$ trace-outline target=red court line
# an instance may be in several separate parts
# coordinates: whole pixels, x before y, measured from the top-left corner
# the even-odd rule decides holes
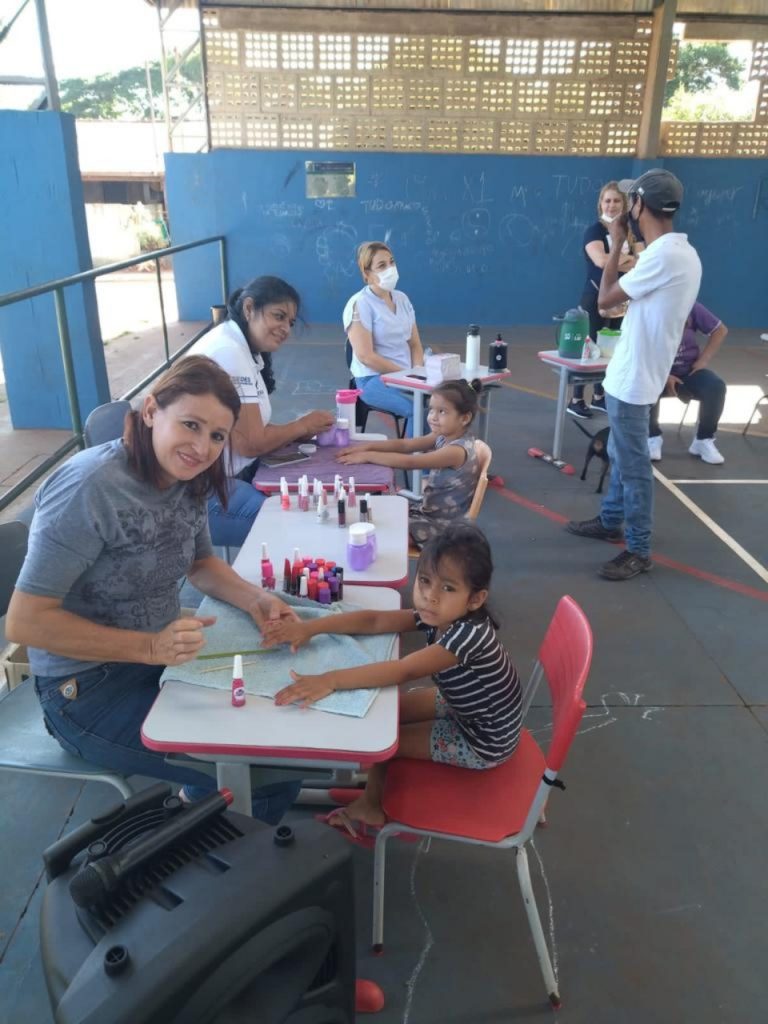
[[[768,591],[758,589],[703,570],[698,569],[654,552],[653,557],[654,562],[697,579],[763,602],[768,603]],[[502,487],[495,490],[508,500],[553,522],[563,525],[569,521],[568,517],[562,515],[538,503],[532,501],[506,488]]]

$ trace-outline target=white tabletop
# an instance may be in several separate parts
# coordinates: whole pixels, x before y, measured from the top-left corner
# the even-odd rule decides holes
[[[596,372],[603,373],[608,365],[608,360],[601,357],[595,360],[577,358],[572,358],[561,356],[557,350],[544,350],[537,353],[539,359],[544,362],[556,366],[579,371]]]
[[[394,754],[398,740],[398,687],[390,686],[381,688],[366,715],[360,718],[291,706],[276,706],[272,699],[248,695],[244,708],[233,708],[229,691],[168,680],[160,691],[144,722],[141,733],[142,741],[150,749],[168,752],[182,752],[218,761],[243,759],[253,764],[302,767],[350,767],[350,763],[386,760]],[[400,609],[400,594],[389,588],[350,587],[345,590],[345,601],[369,608]]]
[[[423,366],[392,373],[381,374],[381,379],[384,384],[403,389],[431,392],[437,385],[428,382],[426,378],[426,370]],[[492,371],[486,366],[479,366],[475,372],[467,371],[466,364],[461,363],[461,374],[463,379],[468,380],[479,379],[483,385],[501,380],[510,375],[510,371],[506,369],[502,371]]]
[[[251,582],[261,583],[261,545],[265,542],[277,577],[281,581],[285,557],[292,561],[294,548],[298,547],[302,556],[318,557],[334,561],[343,568],[345,583],[380,586],[402,586],[408,579],[408,503],[404,497],[373,494],[370,501],[378,548],[378,557],[367,569],[356,571],[348,566],[347,551],[348,527],[359,520],[359,500],[363,495],[358,491],[356,507],[346,510],[346,527],[339,528],[336,508],[331,500],[329,507],[329,519],[319,522],[315,511],[299,512],[295,498],[291,498],[291,508],[285,512],[280,508],[280,496],[271,496],[263,504],[247,538],[233,565],[236,571]],[[356,467],[344,467],[345,472]]]

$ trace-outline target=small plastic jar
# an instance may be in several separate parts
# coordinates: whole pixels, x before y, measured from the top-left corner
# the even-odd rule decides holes
[[[349,421],[345,418],[338,418],[336,422],[335,433],[335,444],[339,447],[344,447],[348,446],[350,442]]]
[[[367,529],[368,524],[356,523],[349,527],[347,549],[347,562],[354,571],[363,571],[371,564],[375,557]]]
[[[367,542],[370,546],[372,554],[372,561],[378,556],[378,550],[376,530],[376,526],[372,523],[358,523],[365,529]]]
[[[337,444],[337,429],[335,425],[327,430],[317,434],[316,440],[318,445],[324,447],[329,446],[333,446]]]

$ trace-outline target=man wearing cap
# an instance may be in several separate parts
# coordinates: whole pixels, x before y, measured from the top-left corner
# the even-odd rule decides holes
[[[612,468],[610,486],[596,518],[567,524],[566,530],[580,536],[611,541],[621,539],[623,524],[627,549],[600,567],[600,575],[609,580],[625,580],[651,570],[650,548],[653,519],[653,475],[647,447],[649,412],[666,385],[687,317],[697,297],[701,278],[701,261],[685,235],[674,231],[673,218],[682,203],[683,187],[671,172],[657,168],[648,171],[635,180],[621,181],[620,188],[628,194],[628,216],[618,218],[608,225],[613,244],[600,283],[598,303],[601,308],[609,308],[631,300],[623,322],[621,339],[608,366],[604,383],[610,430],[608,450]],[[618,264],[628,227],[647,245],[634,268],[618,279]]]

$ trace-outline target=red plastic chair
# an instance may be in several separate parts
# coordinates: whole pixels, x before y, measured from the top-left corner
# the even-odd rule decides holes
[[[566,788],[557,778],[585,710],[582,693],[592,660],[592,632],[584,612],[570,596],[561,597],[539,651],[539,662],[524,697],[525,708],[530,703],[537,680],[545,674],[550,689],[553,717],[551,740],[546,756],[528,730],[523,729],[515,754],[500,767],[482,772],[411,759],[393,760],[387,770],[382,804],[388,820],[378,835],[375,846],[373,914],[373,948],[377,953],[383,950],[384,879],[387,838],[398,833],[411,833],[516,851],[518,879],[548,996],[553,1006],[560,1007],[560,997],[530,879],[526,847],[541,816],[552,787]]]

